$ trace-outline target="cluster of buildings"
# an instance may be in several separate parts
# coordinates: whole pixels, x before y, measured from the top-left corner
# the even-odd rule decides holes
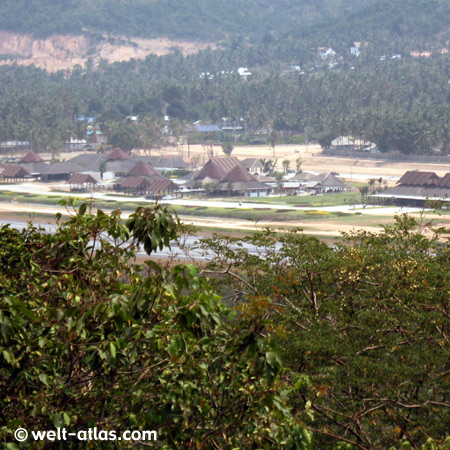
[[[180,157],[131,156],[119,149],[115,149],[107,153],[85,153],[63,162],[47,163],[37,153],[29,152],[14,165],[1,164],[0,169],[0,179],[4,182],[20,182],[34,179],[46,182],[63,181],[74,191],[81,191],[111,188],[116,191],[139,195],[146,195],[150,194],[162,196],[179,190],[179,186],[170,179],[160,173],[186,169],[188,165]]]
[[[257,158],[248,158],[243,160],[233,157],[218,157],[210,159],[203,167],[184,176],[173,178],[165,176],[181,171],[187,172],[188,165],[182,158],[176,157],[146,156],[131,156],[117,148],[106,153],[84,153],[63,162],[47,163],[37,153],[29,152],[14,164],[0,164],[0,181],[14,183],[32,180],[38,180],[46,182],[63,182],[73,191],[112,190],[126,194],[159,198],[168,195],[183,196],[184,194],[205,192],[223,196],[234,196],[257,197],[267,196],[276,191],[285,195],[318,194],[330,192],[338,192],[348,189],[344,182],[332,174],[299,173],[287,180],[277,180],[264,174],[264,164]]]
[[[267,196],[276,191],[285,195],[320,194],[334,192],[340,192],[348,189],[347,185],[333,174],[315,174],[304,172],[295,175],[285,180],[278,180],[264,174],[264,166],[258,158],[248,158],[242,161],[234,157],[227,158],[216,158],[209,160],[201,170],[190,174],[185,177],[186,182],[184,186],[188,189],[196,189],[200,188],[213,191],[220,195],[241,195],[247,197],[260,197]]]

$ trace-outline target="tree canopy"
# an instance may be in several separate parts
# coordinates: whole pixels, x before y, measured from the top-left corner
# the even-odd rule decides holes
[[[315,432],[315,443],[321,448],[330,448],[338,437],[352,446],[344,448],[377,449],[395,447],[407,440],[416,449],[431,436],[443,440],[448,433],[450,414],[448,364],[450,322],[448,313],[449,265],[448,230],[437,230],[435,235],[426,236],[419,223],[407,216],[400,216],[395,226],[386,228],[380,235],[360,231],[346,236],[344,241],[334,249],[297,231],[280,236],[267,229],[243,240],[261,248],[259,255],[251,254],[235,239],[219,236],[203,239],[203,245],[217,254],[208,267],[209,273],[221,274],[210,279],[220,289],[224,289],[247,315],[264,314],[273,321],[273,332],[283,349],[282,359],[292,371],[308,374],[311,384],[298,394],[294,400],[305,421]],[[307,403],[315,414],[313,422],[305,413]]]
[[[95,427],[120,433],[127,429],[155,430],[158,434],[157,448],[288,448],[311,449],[311,435],[291,413],[286,403],[301,381],[285,377],[280,359],[270,338],[262,338],[263,322],[243,321],[222,304],[220,298],[192,265],[177,265],[171,269],[149,262],[143,266],[131,262],[141,242],[149,254],[169,244],[179,231],[178,222],[166,208],[138,209],[126,225],[121,222],[119,210],[108,215],[99,210],[95,214],[84,203],[68,222],[60,222],[56,232],[49,234],[31,224],[23,231],[4,226],[0,229],[0,378],[1,400],[0,439],[10,449],[20,448],[13,442],[12,433],[19,427],[36,430],[66,428],[76,431]],[[33,448],[111,448],[111,443],[93,442],[33,442]],[[129,448],[126,441],[114,443],[120,448]]]
[[[166,207],[140,208],[123,224],[118,210],[109,215],[82,203],[67,222],[60,219],[56,231],[50,234],[30,223],[23,231],[4,226],[0,229],[0,408],[0,440],[11,450],[20,448],[11,435],[16,428],[41,429],[67,428],[73,431],[96,427],[103,430],[157,430],[157,448],[277,448],[308,450],[319,448],[375,450],[380,449],[448,450],[449,397],[449,252],[447,228],[426,233],[420,223],[405,215],[378,235],[359,231],[348,235],[336,248],[295,231],[280,235],[266,229],[242,240],[221,236],[203,239],[200,245],[217,254],[207,265],[164,265],[150,260],[141,265],[134,260],[141,245],[149,255],[168,245],[181,232],[179,221]],[[104,442],[34,441],[34,448],[111,448]],[[260,248],[257,254],[247,252],[245,241]],[[129,448],[127,441],[114,443],[119,448]]]

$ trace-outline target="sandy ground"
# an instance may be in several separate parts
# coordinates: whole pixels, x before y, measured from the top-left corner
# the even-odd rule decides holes
[[[102,59],[111,63],[119,61],[128,61],[132,59],[145,59],[148,55],[153,54],[160,56],[172,52],[175,47],[185,55],[193,54],[208,48],[216,49],[217,45],[213,43],[194,41],[176,41],[165,38],[151,39],[132,38],[132,40],[126,37],[103,35],[104,39],[100,41],[95,41],[84,35],[54,35],[45,39],[37,39],[30,35],[10,32],[2,30],[0,34],[0,54],[10,55],[11,59],[0,61],[0,65],[18,64],[23,65],[34,65],[50,72],[69,69],[78,64],[84,66],[89,58],[97,65]]]
[[[376,232],[380,230],[380,224],[393,223],[395,214],[407,212],[420,220],[422,214],[417,210],[401,210],[397,208],[372,208],[374,209],[356,210],[366,215],[375,215],[372,226],[363,226],[358,224],[361,216],[355,216],[354,223],[346,224],[326,220],[294,221],[277,222],[269,221],[252,221],[237,219],[192,217],[188,216],[179,216],[184,223],[193,225],[204,230],[215,229],[227,230],[231,233],[236,230],[245,231],[251,231],[262,230],[268,227],[278,230],[293,228],[297,227],[303,229],[305,234],[326,237],[339,237],[343,231],[347,233],[358,230],[364,230],[370,232]],[[32,212],[35,216],[32,220],[36,223],[43,223],[54,222],[53,216],[58,212],[68,217],[71,211],[59,206],[48,206],[28,204],[6,203],[0,203],[0,220],[25,222],[30,220],[29,216]],[[422,219],[423,223],[430,223],[437,220],[442,224],[442,217],[427,211]],[[123,219],[127,218],[129,214],[123,214]],[[393,219],[386,221],[386,215]],[[384,216],[378,220],[377,215]]]
[[[242,159],[251,157],[256,158],[277,159],[277,169],[282,170],[282,161],[286,159],[290,161],[290,169],[295,170],[297,158],[301,158],[303,162],[301,167],[303,171],[307,171],[320,173],[327,172],[336,172],[347,181],[363,182],[373,178],[382,178],[393,185],[407,170],[420,170],[435,171],[440,177],[450,171],[450,164],[401,163],[383,160],[370,160],[326,157],[322,156],[322,148],[318,145],[280,145],[275,147],[275,151],[267,146],[252,146],[234,147],[232,156]],[[200,157],[200,163],[206,162],[208,158],[208,153],[206,148],[200,145],[190,145],[189,149],[190,159]],[[185,144],[177,149],[164,149],[157,153],[183,156],[187,160],[188,154],[188,148]],[[224,156],[221,147],[217,145],[212,147],[215,156]],[[300,149],[300,153],[296,153],[296,149]]]
[[[278,168],[281,169],[283,160],[288,159],[291,163],[290,167],[295,170],[296,160],[299,156],[303,160],[302,170],[319,173],[335,171],[348,182],[366,182],[372,178],[382,178],[392,184],[408,170],[424,170],[433,171],[441,176],[450,171],[450,164],[424,164],[402,163],[378,160],[369,160],[325,157],[321,156],[321,147],[316,145],[303,146],[295,145],[275,146],[275,157],[278,161]],[[368,208],[354,210],[362,214],[355,217],[354,223],[345,224],[324,220],[285,222],[257,222],[233,219],[201,218],[183,217],[184,222],[207,228],[216,228],[234,230],[249,230],[262,229],[268,226],[275,228],[286,227],[299,227],[304,229],[306,233],[321,236],[338,236],[342,232],[347,232],[358,229],[373,231],[379,230],[379,222],[386,223],[386,217],[391,217],[393,222],[395,214],[406,212],[420,218],[419,210],[392,208]],[[11,203],[0,203],[0,220],[16,215],[21,216],[23,221],[27,219],[22,213],[53,214],[59,211],[64,213],[64,209],[57,207],[34,205],[29,204],[23,205]],[[206,148],[200,145],[190,145],[189,150],[189,159],[187,146],[174,147],[152,152],[153,155],[177,155],[191,161],[197,160],[200,164],[208,159],[208,153]],[[273,149],[267,146],[234,147],[232,155],[241,159],[252,157],[274,159]],[[49,193],[50,189],[59,186],[46,183],[33,183],[26,185],[13,185],[4,188],[25,192],[34,192]],[[367,223],[367,215],[379,216],[379,220],[375,217],[370,222],[371,226],[362,226],[357,223]],[[213,146],[214,156],[224,156],[220,146]],[[427,221],[436,220],[442,223],[444,219],[427,213]],[[78,153],[61,154],[61,159],[70,159]],[[349,213],[348,206],[333,207]],[[204,204],[206,202],[193,200],[188,203]],[[283,204],[284,209],[293,208]],[[315,208],[314,209],[326,210],[331,208]],[[226,206],[225,202],[220,202],[220,206]],[[185,203],[185,201],[177,201],[173,203]],[[443,224],[447,225],[445,216]],[[245,207],[252,207],[249,203]]]

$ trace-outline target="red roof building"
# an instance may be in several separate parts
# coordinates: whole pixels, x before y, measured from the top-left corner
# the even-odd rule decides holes
[[[81,190],[94,189],[98,185],[98,181],[93,177],[88,174],[76,173],[65,183],[70,185],[70,190]]]
[[[132,177],[146,176],[151,177],[156,175],[162,177],[158,171],[152,167],[147,163],[143,161],[140,161],[128,171],[125,176],[127,177],[134,176]]]
[[[33,163],[42,162],[44,161],[40,156],[35,153],[31,151],[30,151],[20,159],[19,164],[22,163]]]
[[[0,177],[5,180],[13,182],[21,180],[25,180],[31,176],[29,172],[24,168],[20,166],[16,166],[12,165],[7,167],[1,172]]]
[[[117,149],[113,149],[108,155],[106,159],[106,161],[123,160],[130,159],[130,156],[119,148],[115,148]]]

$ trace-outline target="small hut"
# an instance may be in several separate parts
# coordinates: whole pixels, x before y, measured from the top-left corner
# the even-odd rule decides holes
[[[44,160],[37,154],[31,151],[26,154],[20,159],[19,164],[24,163],[34,163],[43,162]]]
[[[1,172],[0,177],[4,181],[13,183],[25,181],[31,177],[30,173],[23,167],[19,166],[9,165]]]
[[[96,186],[98,185],[98,181],[89,174],[76,173],[65,183],[70,185],[70,191],[81,191],[83,192],[95,190]]]

